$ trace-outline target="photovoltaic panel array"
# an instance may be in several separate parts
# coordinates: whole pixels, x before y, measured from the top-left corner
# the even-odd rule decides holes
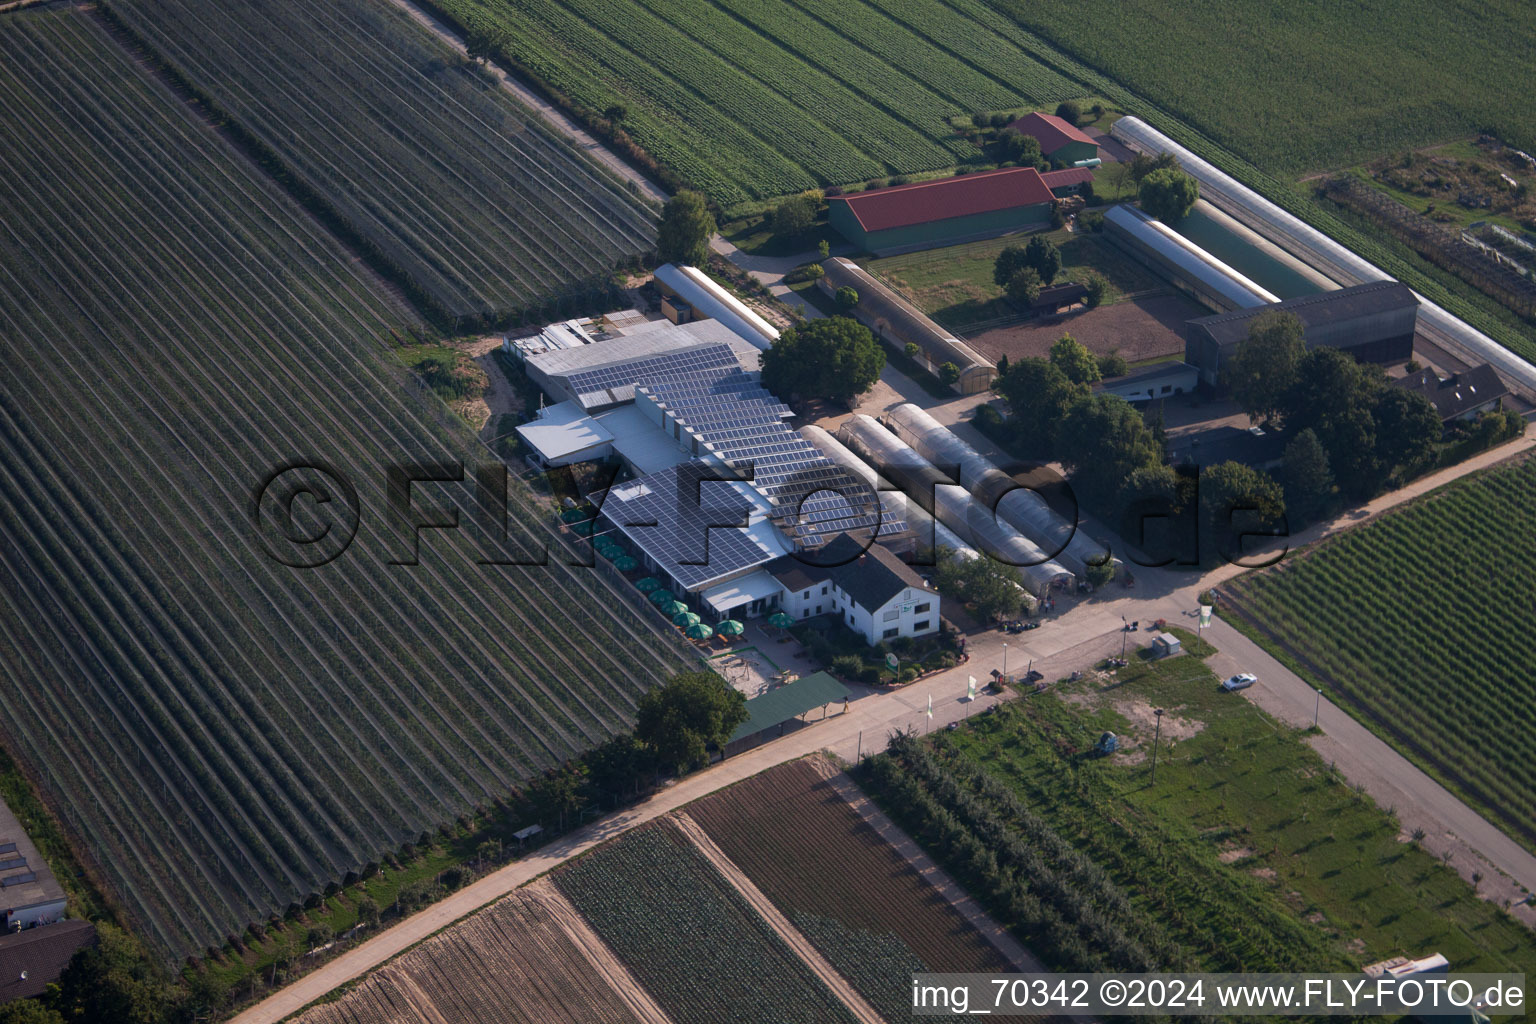
[[[690,373],[715,369],[734,369],[739,367],[738,357],[732,348],[725,344],[708,344],[622,361],[569,374],[566,378],[567,386],[584,408],[589,409],[621,403],[633,399],[635,382],[642,380],[668,381]]]
[[[773,522],[801,547],[817,547],[846,530],[867,530],[887,535],[904,531],[908,524],[858,477],[832,462],[784,422],[791,410],[761,385],[758,375],[733,368],[704,369],[636,381],[636,391],[652,400],[713,456],[750,477],[751,485],[768,501]]]
[[[694,459],[612,488],[602,504],[602,513],[684,587],[690,589],[727,574],[767,562],[778,555],[744,531],[754,507],[752,500],[736,490],[739,485],[724,479],[726,471]]]

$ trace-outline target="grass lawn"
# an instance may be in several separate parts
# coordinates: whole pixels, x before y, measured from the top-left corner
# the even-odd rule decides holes
[[[1303,742],[1301,733],[1278,724],[1241,697],[1219,692],[1216,677],[1192,654],[1159,663],[1134,662],[1112,679],[1093,678],[1024,700],[1007,713],[983,716],[944,737],[1009,783],[1026,803],[1119,882],[1185,934],[1204,925],[1228,947],[1206,952],[1211,964],[1242,948],[1242,935],[1226,933],[1234,922],[1284,913],[1316,927],[1320,969],[1351,969],[1391,955],[1442,952],[1457,970],[1525,970],[1536,961],[1536,936],[1502,911],[1477,897],[1461,877],[1401,834],[1394,816],[1348,786]],[[1106,729],[1121,736],[1121,752],[1105,758],[1087,753]],[[1154,787],[1151,772],[1154,707],[1164,708]]]
[[[993,266],[999,253],[1007,246],[1025,244],[1027,236],[1017,235],[865,261],[865,269],[897,289],[941,325],[962,332],[973,325],[1017,315],[1016,308],[1003,297],[1003,290],[992,282]],[[1058,280],[1071,280],[1090,268],[1104,275],[1110,286],[1104,302],[1112,303],[1133,292],[1160,286],[1148,271],[1123,257],[1097,234],[1062,229],[1045,233],[1059,248],[1064,262]]]
[[[843,243],[839,235],[828,226],[823,212],[809,229],[801,235],[787,238],[774,233],[769,223],[769,215],[765,213],[747,216],[725,223],[720,229],[722,236],[746,254],[757,256],[780,257],[809,252],[814,254],[820,241],[824,239],[834,246]]]

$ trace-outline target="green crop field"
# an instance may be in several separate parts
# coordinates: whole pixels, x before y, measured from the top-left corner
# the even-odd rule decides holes
[[[1018,47],[1010,37],[1017,29],[973,0],[955,5],[941,0],[856,0],[833,9],[805,0],[438,0],[438,4],[464,26],[493,25],[510,33],[509,54],[574,101],[599,112],[616,103],[628,107],[623,126],[652,155],[725,206],[813,187],[950,166],[978,151],[953,133],[948,118],[974,111],[1050,103],[1082,93],[1080,88]]]
[[[1221,692],[1214,674],[1191,654],[1161,662],[1141,661],[1108,676],[1059,683],[1050,690],[923,742],[933,753],[904,755],[906,764],[961,783],[962,797],[939,802],[960,817],[969,796],[1002,807],[1010,794],[1022,808],[1003,815],[1026,841],[1043,827],[1053,829],[1077,860],[1086,859],[1122,887],[1136,912],[1150,916],[1201,970],[1352,970],[1390,955],[1444,953],[1456,971],[1527,970],[1536,959],[1533,934],[1404,833],[1397,817],[1351,787],[1314,752],[1298,731],[1280,725],[1240,696]],[[1100,757],[1091,751],[1105,729],[1119,736],[1120,752]],[[1155,707],[1163,709],[1154,780],[1151,770]],[[917,801],[880,797],[898,819]],[[943,843],[951,832],[941,823],[923,842]]]
[[[366,0],[319,0],[294,5],[244,0],[206,4],[182,0],[121,0],[109,11],[262,150],[270,162],[384,268],[404,281],[412,296],[448,317],[491,322],[515,315],[550,316],[549,303],[562,299],[593,304],[614,267],[653,248],[655,215],[619,182],[542,126],[525,108],[473,70],[400,10]]]
[[[1006,961],[901,854],[890,846],[810,763],[800,761],[780,766],[689,806],[688,811],[722,849],[877,1010],[893,1021],[911,1016],[910,975],[914,972],[996,972],[1010,969]]]
[[[0,656],[8,681],[0,695],[7,744],[96,873],[151,946],[168,958],[203,951],[446,822],[629,726],[640,693],[681,666],[681,655],[591,572],[567,568],[557,550],[546,567],[492,569],[476,565],[478,545],[428,530],[419,565],[407,566],[411,538],[387,527],[384,470],[388,465],[466,460],[472,468],[492,460],[434,396],[387,356],[390,344],[422,326],[288,197],[114,41],[86,8],[0,15],[0,179],[0,507]],[[328,463],[357,487],[361,525],[350,549],[319,569],[295,569],[274,560],[252,520],[253,496],[268,473],[292,461]],[[514,487],[510,549],[528,558],[548,535],[530,498]],[[454,507],[473,522],[473,492],[460,485],[417,487],[416,507]],[[319,524],[301,507],[293,524],[302,536]]]
[[[1020,24],[1266,170],[1290,175],[1341,167],[1377,156],[1494,128],[1525,149],[1536,145],[1536,81],[1521,72],[1536,49],[1536,16],[1524,0],[1495,0],[1468,6],[1428,0],[1367,0],[1361,3],[1261,2],[1215,7],[1195,0],[986,0]]]
[[[555,884],[677,1024],[821,1024],[827,1022],[853,1023],[854,1017],[719,872],[672,824],[664,821],[632,830],[555,873]]]
[[[1536,512],[1536,459],[1455,483],[1376,522],[1343,533],[1268,570],[1244,575],[1229,588],[1236,613],[1222,612],[1327,690],[1340,704],[1528,847],[1536,846],[1536,769],[1529,758],[1524,725],[1536,719],[1536,639],[1529,616],[1536,598],[1536,535],[1530,527]]]

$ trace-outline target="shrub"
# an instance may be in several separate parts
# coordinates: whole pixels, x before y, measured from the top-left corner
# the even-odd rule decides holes
[[[1096,211],[1085,211],[1078,216],[1078,224],[1080,228],[1097,233],[1104,230],[1104,216],[1102,212]]]
[[[910,183],[910,178],[906,175],[897,175],[889,179],[888,184],[891,186],[898,186]]]
[[[785,274],[784,281],[788,284],[793,284],[817,280],[824,276],[825,271],[821,264],[812,262],[797,267]]]
[[[843,286],[837,290],[836,295],[837,304],[844,309],[850,309],[858,304],[859,300],[859,295],[856,289],[850,286]]]
[[[1075,127],[1081,119],[1081,109],[1077,103],[1070,101],[1064,101],[1058,105],[1055,112],[1056,116],[1066,121]]]
[[[856,655],[846,654],[833,658],[830,667],[833,674],[846,679],[859,679],[864,668],[864,661]]]
[[[1107,378],[1121,376],[1128,372],[1128,364],[1124,358],[1116,353],[1098,357],[1097,361],[1101,378]]]

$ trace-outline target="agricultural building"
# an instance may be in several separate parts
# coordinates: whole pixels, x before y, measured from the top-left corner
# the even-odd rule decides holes
[[[825,273],[818,283],[829,294],[835,294],[840,287],[852,287],[860,297],[852,315],[870,328],[880,340],[898,352],[904,352],[908,342],[918,345],[918,362],[937,376],[945,363],[953,363],[960,373],[952,386],[960,394],[975,394],[989,390],[996,367],[850,260],[839,257],[822,261]]]
[[[1074,573],[1004,519],[1001,511],[995,515],[951,476],[955,459],[942,471],[912,447],[872,417],[856,413],[841,427],[837,438],[869,462],[878,471],[907,494],[910,500],[962,539],[970,548],[1019,568],[1030,597],[1038,597],[1052,587],[1071,585]],[[959,470],[962,482],[967,479],[963,465]]]
[[[698,268],[668,263],[655,270],[655,281],[663,296],[663,310],[673,323],[694,322],[701,318],[713,319],[726,326],[740,338],[759,349],[766,349],[779,335],[778,330]]]
[[[7,933],[57,923],[65,917],[66,897],[61,886],[14,814],[4,802],[0,800],[0,904],[5,910],[4,926]]]
[[[1207,307],[1219,311],[1242,309],[1279,301],[1278,297],[1169,228],[1136,208],[1122,204],[1111,207],[1105,214],[1105,236],[1114,244]]]
[[[1084,185],[1093,182],[1093,171],[1086,167],[1070,167],[1042,173],[1041,177],[1054,196],[1060,198],[1080,192]]]
[[[648,322],[645,329],[606,340],[593,341],[526,355],[522,362],[530,379],[557,402],[572,402],[590,414],[634,400],[633,383],[639,379],[692,370],[720,367],[756,367],[758,352],[719,321],[706,320],[679,326],[663,321]]]
[[[879,189],[828,198],[828,223],[859,250],[884,255],[926,249],[1005,234],[1048,224],[1053,195],[1038,171],[1032,168],[1009,168]]]
[[[1043,155],[1052,162],[1067,167],[1095,166],[1100,160],[1098,143],[1080,129],[1055,115],[1033,112],[1010,123],[1008,127],[1035,138],[1039,142]]]
[[[1498,411],[1509,392],[1491,365],[1486,363],[1441,379],[1433,369],[1426,368],[1393,381],[1394,385],[1422,394],[1434,405],[1443,423],[1448,425],[1458,421],[1471,420],[1486,412]]]
[[[1105,393],[1118,396],[1130,402],[1136,402],[1167,398],[1194,392],[1198,384],[1199,374],[1196,368],[1182,361],[1170,360],[1144,367],[1122,376],[1101,381],[1095,388]]]
[[[976,520],[996,519],[996,525],[1010,527],[1079,577],[1086,574],[1087,565],[1099,563],[1111,554],[1108,548],[1094,541],[1074,518],[1054,511],[1038,492],[1021,485],[927,411],[909,402],[891,409],[884,419],[892,434],[953,481],[958,483],[972,496],[974,508],[967,517]]]
[[[58,978],[78,950],[93,943],[96,937],[94,926],[88,921],[71,919],[43,928],[35,928],[0,936],[0,1002],[39,996]]]
[[[728,756],[749,748],[769,738],[774,738],[793,721],[798,728],[800,716],[829,704],[841,703],[851,698],[851,691],[834,677],[822,670],[782,686],[776,687],[746,702],[748,717],[733,733],[727,743],[724,753]]]
[[[1030,302],[1031,309],[1036,312],[1054,313],[1083,301],[1087,294],[1087,289],[1084,285],[1073,282],[1062,282],[1041,288],[1038,296]]]
[[[1236,180],[1185,147],[1133,116],[1119,119],[1110,131],[1114,138],[1138,152],[1152,154],[1167,152],[1178,157],[1181,167],[1199,181],[1202,196],[1266,238],[1344,286],[1392,279],[1384,271]],[[1434,303],[1419,296],[1418,330],[1431,342],[1451,352],[1471,366],[1489,362],[1509,385],[1527,395],[1536,395],[1536,366]]]
[[[546,469],[605,458],[613,453],[613,435],[601,424],[574,402],[562,402],[539,409],[536,420],[517,426],[516,431],[522,441],[530,450],[526,458],[534,467]]]
[[[661,439],[683,460],[612,488],[601,503],[603,528],[621,533],[648,571],[668,577],[671,591],[716,618],[756,615],[778,604],[779,585],[754,570],[783,555],[821,547],[849,530],[898,542],[909,535],[901,507],[888,503],[858,477],[828,459],[784,422],[790,411],[761,385],[757,375],[729,366],[643,378],[630,383],[635,396],[624,431],[615,435],[614,448],[623,454],[631,436]]]
[[[884,547],[845,532],[812,556],[779,560],[767,570],[782,587],[781,608],[797,620],[828,613],[839,618],[847,627],[863,636],[870,645],[903,637],[913,637],[936,632],[939,627],[940,598],[909,566]]]
[[[1186,323],[1186,362],[1198,367],[1202,386],[1213,389],[1217,387],[1222,366],[1238,344],[1247,339],[1252,319],[1264,311],[1277,310],[1292,313],[1302,320],[1306,345],[1338,348],[1365,362],[1388,363],[1405,361],[1411,357],[1417,322],[1418,299],[1408,287],[1393,281],[1377,281],[1192,320]]]

